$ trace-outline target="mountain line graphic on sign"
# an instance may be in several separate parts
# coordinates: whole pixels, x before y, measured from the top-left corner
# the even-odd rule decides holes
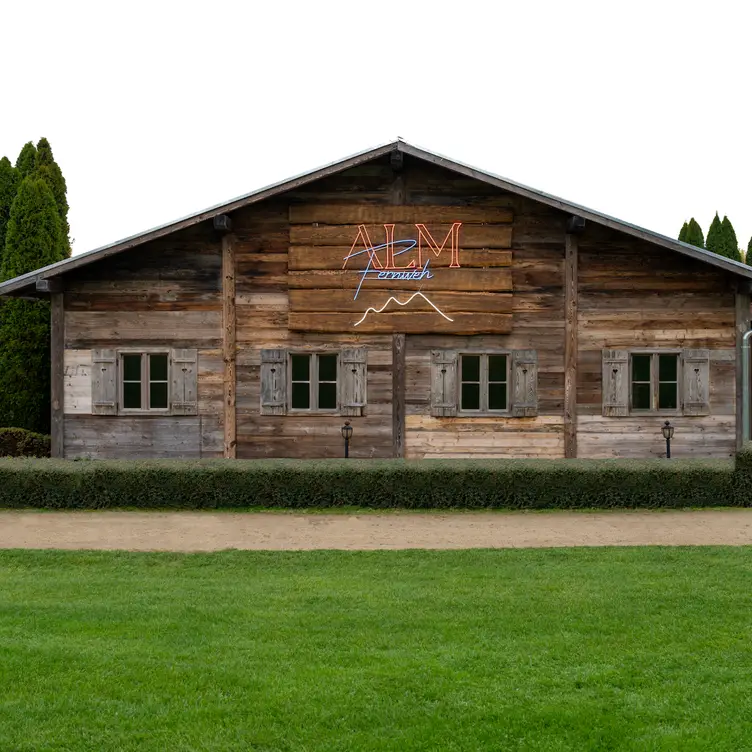
[[[419,297],[426,301],[436,312],[449,322],[454,320],[444,313],[425,295],[421,292],[414,292],[407,300],[402,302],[393,296],[389,297],[382,307],[378,309],[371,307],[368,308],[360,320],[355,323],[354,326],[358,326],[364,321],[365,321],[369,313],[381,313],[393,302],[400,306],[407,306],[414,298]]]

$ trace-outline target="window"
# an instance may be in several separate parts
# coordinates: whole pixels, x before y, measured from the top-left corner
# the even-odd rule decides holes
[[[122,373],[121,396],[122,411],[167,411],[169,407],[169,355],[165,352],[160,353],[121,353],[121,375]]]
[[[679,355],[675,353],[632,353],[631,358],[631,406],[633,411],[677,411],[679,406]]]
[[[500,412],[508,410],[509,357],[505,354],[461,354],[460,359],[460,410],[464,412]]]
[[[338,354],[312,353],[308,354],[290,354],[290,409],[295,410],[334,411],[338,408],[337,390],[338,360]]]

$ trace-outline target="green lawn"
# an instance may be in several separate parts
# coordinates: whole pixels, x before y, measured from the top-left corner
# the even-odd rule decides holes
[[[442,552],[374,552],[228,553],[199,555],[0,551],[0,748],[1,752],[60,750],[212,750],[396,750],[735,750],[752,749],[752,550],[740,548],[645,548]]]

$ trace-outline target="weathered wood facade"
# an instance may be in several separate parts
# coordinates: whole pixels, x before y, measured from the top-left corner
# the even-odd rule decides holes
[[[341,427],[346,417],[353,425],[352,458],[512,457],[656,457],[666,451],[659,427],[669,418],[676,429],[672,452],[677,456],[725,457],[733,454],[740,438],[740,342],[749,325],[749,270],[700,256],[667,239],[656,242],[644,231],[582,211],[443,160],[429,159],[400,143],[234,203],[84,258],[78,257],[0,291],[12,294],[53,293],[53,447],[65,458],[160,457],[341,457]]]

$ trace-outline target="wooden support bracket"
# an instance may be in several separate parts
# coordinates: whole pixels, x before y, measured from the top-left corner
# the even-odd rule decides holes
[[[35,287],[37,292],[47,293],[51,294],[56,293],[61,293],[63,290],[63,280],[59,277],[53,277],[49,278],[40,278],[36,280]]]

